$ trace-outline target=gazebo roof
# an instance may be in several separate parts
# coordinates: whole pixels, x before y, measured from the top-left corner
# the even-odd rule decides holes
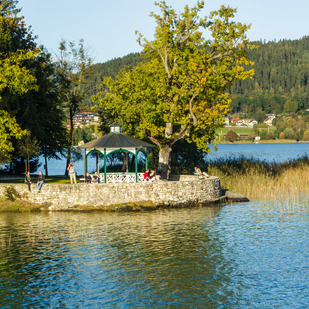
[[[112,149],[119,148],[135,148],[139,149],[144,148],[154,148],[155,146],[146,142],[142,141],[126,135],[122,133],[110,133],[102,137],[89,142],[85,144],[80,146],[79,148],[89,149],[100,148],[114,148]]]

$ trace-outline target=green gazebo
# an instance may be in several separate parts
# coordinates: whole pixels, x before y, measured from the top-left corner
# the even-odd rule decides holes
[[[87,172],[87,158],[90,153],[97,153],[96,166],[96,170],[99,171],[99,154],[101,153],[104,158],[104,183],[113,182],[137,182],[143,180],[143,175],[141,172],[139,175],[137,168],[137,156],[140,151],[144,152],[146,156],[146,170],[148,166],[147,150],[155,147],[155,146],[146,142],[133,138],[122,133],[122,126],[118,123],[113,123],[110,127],[111,129],[109,134],[80,146],[78,147],[84,149],[84,154],[85,158],[84,163],[84,167],[85,175]],[[129,173],[127,168],[127,173],[107,173],[106,159],[109,154],[114,152],[121,152],[130,153],[135,156],[135,173]]]

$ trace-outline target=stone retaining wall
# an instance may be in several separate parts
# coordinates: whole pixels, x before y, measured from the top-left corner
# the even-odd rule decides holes
[[[47,203],[50,205],[49,209],[56,210],[68,209],[78,205],[83,206],[87,206],[102,207],[112,205],[130,203],[137,203],[145,201],[150,201],[156,205],[167,205],[193,203],[199,203],[203,204],[212,202],[220,197],[222,193],[221,190],[220,179],[217,177],[211,177],[207,179],[199,179],[196,177],[191,177],[187,178],[183,177],[180,181],[169,181],[135,183],[84,184],[78,184],[74,185],[68,184],[44,184],[40,193],[36,192],[36,184],[32,184],[32,192],[28,192],[26,184],[12,184],[18,193],[22,194],[28,200],[35,203]],[[11,184],[0,184],[0,195],[4,196],[5,188]]]

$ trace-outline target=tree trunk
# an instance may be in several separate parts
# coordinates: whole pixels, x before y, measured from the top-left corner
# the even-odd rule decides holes
[[[45,166],[44,164],[45,170],[45,175],[47,178],[48,174],[47,159],[47,157],[46,152],[45,152],[44,156],[45,162]]]
[[[68,151],[68,152],[66,160],[65,173],[65,174],[63,175],[68,176],[68,172],[67,168],[69,164],[71,161],[71,149],[69,146]]]
[[[68,171],[67,169],[68,165],[71,161],[71,148],[73,145],[73,129],[74,131],[73,123],[73,119],[74,113],[72,109],[72,107],[70,107],[69,112],[70,127],[68,139],[69,147],[68,145],[67,160],[67,164],[65,168],[65,176],[68,176]]]
[[[171,170],[171,157],[172,147],[168,146],[170,145],[167,145],[160,147],[159,154],[158,173],[163,179],[168,179],[170,178]]]

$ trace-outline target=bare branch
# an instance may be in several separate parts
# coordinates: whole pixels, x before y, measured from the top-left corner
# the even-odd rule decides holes
[[[148,138],[155,144],[160,147],[161,145],[161,144],[158,140],[153,137],[149,135],[148,134]]]

